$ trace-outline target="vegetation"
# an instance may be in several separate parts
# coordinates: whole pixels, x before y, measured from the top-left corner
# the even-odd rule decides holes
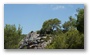
[[[64,34],[65,33],[56,35],[52,43],[45,48],[56,49],[83,49],[84,47],[84,35],[79,33],[78,30],[77,30],[73,29],[75,30],[70,30],[68,31]]]
[[[61,21],[56,18],[55,19],[51,19],[47,20],[44,22],[40,31],[40,34],[53,34],[54,30],[58,30],[57,31],[59,30],[61,26],[60,27]]]
[[[18,48],[18,44],[23,37],[24,36],[26,36],[21,34],[22,32],[22,27],[21,29],[20,24],[17,30],[15,26],[16,25],[12,25],[6,24],[4,28],[4,48],[7,49],[14,49]]]
[[[72,28],[76,28],[76,19],[72,18],[72,16],[70,16],[69,19],[69,21],[65,22],[63,25],[64,30],[68,31],[69,30]]]
[[[84,9],[78,9],[77,12],[78,12],[77,17],[77,28],[79,32],[84,33]]]
[[[72,16],[69,17],[69,21],[68,21],[63,24],[63,29],[64,27],[65,32],[57,34],[54,38],[53,42],[51,43],[53,44],[48,45],[46,48],[54,49],[52,48],[57,49],[83,49],[84,47],[84,9],[79,9],[78,12],[77,16],[77,20],[76,21],[73,17],[72,19]]]
[[[44,40],[48,41],[50,38],[49,37],[52,37],[52,41],[48,46],[47,44],[46,49],[83,49],[84,47],[84,9],[78,9],[77,12],[77,16],[76,14],[77,18],[78,19],[76,19],[71,16],[69,17],[69,21],[66,21],[61,27],[60,23],[61,25],[61,20],[60,20],[57,18],[46,20],[43,24],[41,29],[37,31],[38,34],[47,36],[47,38]],[[4,28],[4,48],[7,49],[14,48],[18,48],[18,44],[20,41],[25,35],[20,34],[22,33],[22,27],[21,29],[20,24],[17,30],[15,26],[16,25],[6,25]],[[64,29],[61,29],[62,28]]]

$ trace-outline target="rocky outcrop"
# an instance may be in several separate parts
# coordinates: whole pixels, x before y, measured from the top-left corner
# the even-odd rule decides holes
[[[21,40],[19,44],[20,44],[20,47],[18,48],[23,49],[26,45],[27,49],[44,49],[47,45],[51,43],[51,39],[47,41],[43,40],[47,38],[47,36],[41,36],[35,32],[32,32],[28,34],[27,35],[24,39]]]

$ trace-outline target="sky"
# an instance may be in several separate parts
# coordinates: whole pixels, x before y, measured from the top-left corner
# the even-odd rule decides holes
[[[36,31],[41,29],[44,21],[51,19],[58,18],[60,21],[61,19],[61,24],[65,23],[64,22],[69,20],[69,16],[71,16],[75,18],[76,19],[77,19],[75,15],[77,13],[76,10],[76,9],[80,8],[84,8],[84,4],[4,4],[4,26],[7,24],[11,24],[11,25],[15,24],[17,28],[19,25],[20,24],[22,28],[22,34],[27,34],[32,31]]]

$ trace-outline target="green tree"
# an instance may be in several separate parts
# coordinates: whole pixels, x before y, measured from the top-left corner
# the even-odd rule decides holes
[[[7,49],[11,49],[18,48],[18,44],[20,40],[22,31],[22,29],[19,24],[18,30],[17,30],[15,25],[12,25],[6,24],[4,28],[4,48]]]
[[[83,49],[84,47],[84,35],[79,33],[78,30],[74,29],[73,30],[69,30],[66,34],[65,32],[65,44],[69,45],[67,47],[67,48],[76,49]]]
[[[61,29],[60,28],[61,21],[56,18],[54,19],[50,19],[44,22],[41,30],[43,32],[44,30],[44,33],[48,33],[47,32],[51,33],[55,30]]]
[[[70,22],[68,21],[69,22],[65,22],[63,25],[64,30],[68,31],[70,26]]]
[[[79,30],[79,32],[84,33],[84,9],[78,9],[77,12],[78,12],[77,17],[77,30]]]
[[[46,46],[46,48],[53,49],[83,49],[84,47],[84,35],[79,33],[78,30],[74,29],[72,29],[70,30],[65,33],[60,34],[60,33],[54,37],[54,39],[50,45]]]
[[[74,19],[71,15],[69,18],[69,21],[66,22],[62,25],[65,31],[66,30],[67,31],[73,28],[76,28],[76,19]]]
[[[19,23],[18,31],[17,29],[18,33],[19,37],[20,36],[22,32],[22,29]]]

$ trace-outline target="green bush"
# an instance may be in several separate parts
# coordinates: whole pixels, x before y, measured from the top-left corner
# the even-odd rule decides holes
[[[74,30],[70,30],[64,34],[59,34],[54,37],[52,44],[49,45],[45,48],[54,49],[83,49],[84,47],[84,35],[79,33],[78,30],[72,29]]]
[[[79,33],[79,31],[75,30],[71,30],[67,32],[66,35],[66,44],[68,44],[68,48],[71,48],[80,49],[84,48],[84,35]]]
[[[7,49],[14,49],[18,48],[18,44],[21,39],[19,38],[21,38],[22,28],[21,29],[20,24],[17,30],[15,25],[12,25],[6,24],[4,28],[4,48]]]

